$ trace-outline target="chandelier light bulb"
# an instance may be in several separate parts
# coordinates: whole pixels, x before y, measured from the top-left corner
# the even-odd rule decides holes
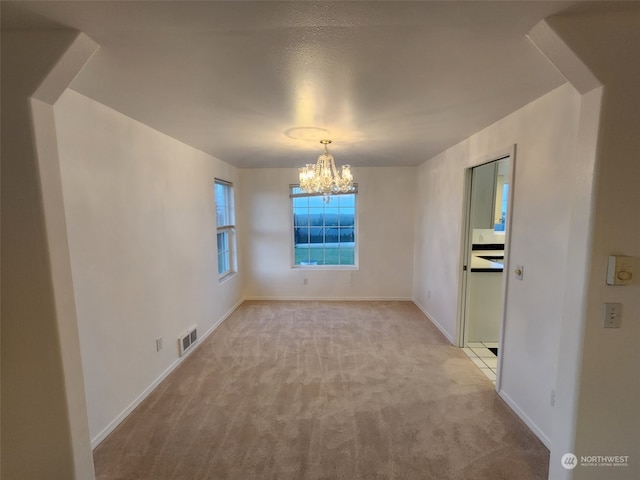
[[[354,190],[353,183],[353,176],[351,170],[350,165],[343,165],[340,174],[335,165],[334,157],[328,151],[328,145],[332,140],[321,140],[320,143],[324,145],[324,152],[319,156],[316,165],[308,164],[304,167],[299,168],[299,178],[300,188],[307,193],[318,193],[323,194],[325,198],[334,193],[346,193]]]

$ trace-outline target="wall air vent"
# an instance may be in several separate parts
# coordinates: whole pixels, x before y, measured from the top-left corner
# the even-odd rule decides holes
[[[179,354],[181,357],[196,343],[197,339],[197,326],[190,327],[191,328],[178,338]]]

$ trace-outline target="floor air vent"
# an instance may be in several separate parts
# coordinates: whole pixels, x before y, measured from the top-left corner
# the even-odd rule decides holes
[[[193,326],[186,332],[178,338],[179,352],[180,356],[183,356],[194,344],[197,340],[197,327]]]

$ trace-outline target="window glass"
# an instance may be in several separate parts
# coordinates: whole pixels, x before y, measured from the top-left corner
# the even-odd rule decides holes
[[[309,267],[322,266],[356,266],[357,251],[356,236],[356,201],[357,191],[346,194],[336,194],[326,197],[314,194],[310,195],[305,193],[297,186],[292,186],[290,192],[293,217],[292,221],[293,237],[293,266]]]
[[[235,267],[236,263],[235,250],[235,228],[233,191],[233,187],[231,183],[216,179],[214,186],[214,193],[216,209],[217,233],[217,248],[218,270],[219,279],[221,280],[232,274],[236,271]]]

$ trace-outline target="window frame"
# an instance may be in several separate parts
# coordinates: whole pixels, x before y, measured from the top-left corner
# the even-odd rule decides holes
[[[235,194],[232,182],[216,178],[214,180],[214,196],[216,227],[216,259],[219,282],[222,282],[237,273],[236,225],[235,222]],[[219,206],[216,190],[219,186],[225,187],[225,213],[224,215],[227,219],[228,223],[220,225],[218,210]],[[220,258],[221,252],[218,240],[219,235],[226,235],[227,241],[227,248],[223,252],[229,267],[220,273]]]
[[[329,197],[335,197],[345,195],[354,195],[354,223],[353,227],[354,235],[354,264],[309,265],[302,265],[296,264],[295,243],[295,236],[294,199],[302,197],[324,197],[323,193],[293,193],[294,188],[300,188],[300,184],[290,184],[289,187],[290,234],[289,232],[290,246],[290,263],[292,269],[307,270],[359,270],[359,238],[358,219],[359,215],[358,210],[358,185],[354,184],[354,190],[346,193],[334,193]]]

